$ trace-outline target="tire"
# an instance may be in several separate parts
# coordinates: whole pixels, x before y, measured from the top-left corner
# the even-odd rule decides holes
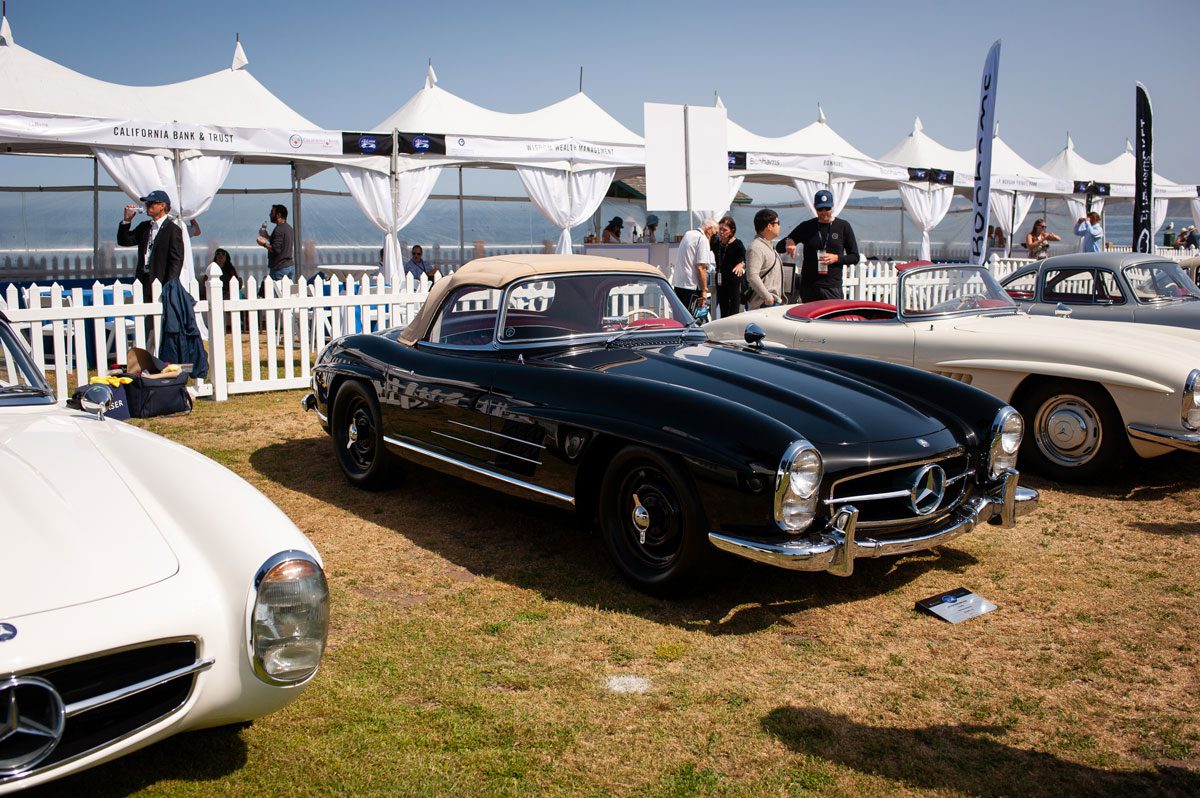
[[[675,595],[695,591],[699,586],[715,551],[707,540],[703,511],[691,479],[676,460],[646,448],[630,446],[619,451],[610,463],[602,480],[599,501],[599,520],[606,547],[625,578],[643,592],[660,595]]]
[[[338,460],[344,474],[351,484],[364,489],[373,490],[384,487],[390,480],[390,458],[384,444],[379,404],[373,390],[359,381],[348,381],[341,385],[335,397],[331,419],[331,432]]]
[[[1021,447],[1021,464],[1046,477],[1067,483],[1088,483],[1110,478],[1118,474],[1131,453],[1120,416],[1109,394],[1098,384],[1071,380],[1055,380],[1038,384],[1021,401],[1019,409],[1026,421],[1027,430]]]

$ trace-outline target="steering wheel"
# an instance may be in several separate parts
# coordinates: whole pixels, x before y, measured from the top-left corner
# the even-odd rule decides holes
[[[966,294],[959,298],[952,309],[955,310],[965,310],[982,308],[989,297],[977,294]]]
[[[636,319],[641,317],[652,318],[662,318],[653,309],[645,308],[639,308],[633,310],[626,314],[626,323],[631,323]]]

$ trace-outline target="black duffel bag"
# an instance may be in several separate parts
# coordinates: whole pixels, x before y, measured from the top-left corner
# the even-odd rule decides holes
[[[192,401],[186,387],[191,374],[185,370],[177,373],[167,375],[127,374],[133,381],[124,386],[130,415],[137,418],[146,418],[180,412],[186,412],[192,410]]]

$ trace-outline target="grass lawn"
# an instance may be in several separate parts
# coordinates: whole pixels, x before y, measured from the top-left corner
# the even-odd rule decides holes
[[[241,474],[281,506],[324,555],[332,596],[332,633],[322,669],[309,691],[284,711],[246,726],[183,735],[31,794],[94,795],[472,795],[1061,796],[1200,795],[1200,575],[1200,459],[1178,454],[1141,464],[1115,484],[1083,490],[1025,478],[1043,493],[1040,511],[1009,530],[988,526],[933,552],[894,561],[862,561],[851,579],[783,572],[734,560],[703,596],[672,602],[646,597],[622,583],[597,537],[579,530],[572,516],[418,469],[392,490],[372,495],[350,488],[341,477],[328,439],[290,391],[199,403],[191,415],[135,423],[189,445]],[[962,585],[999,604],[997,612],[954,626],[913,611],[917,600]]]

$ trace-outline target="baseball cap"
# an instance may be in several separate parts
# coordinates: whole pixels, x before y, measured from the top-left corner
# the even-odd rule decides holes
[[[610,220],[609,225],[615,225],[618,227],[623,227],[623,221],[622,217],[618,216],[614,216],[612,220]]]
[[[822,189],[817,192],[814,196],[814,208],[818,210],[833,209],[833,196],[830,191]]]
[[[170,206],[171,202],[169,196],[164,190],[153,190],[143,197],[139,198],[141,202],[163,202]]]
[[[648,225],[657,224],[659,221],[659,217],[654,214],[649,214],[646,218],[646,224]]]

